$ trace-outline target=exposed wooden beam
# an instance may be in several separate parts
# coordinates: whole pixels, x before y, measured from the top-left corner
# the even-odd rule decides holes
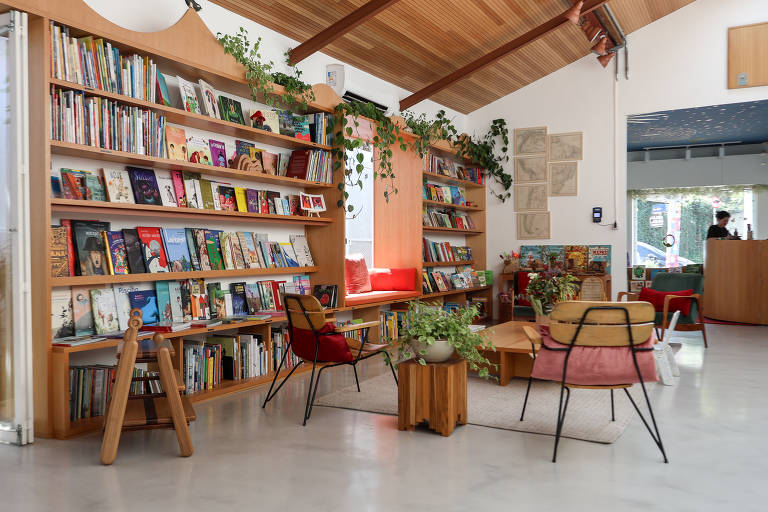
[[[336,39],[342,36],[356,27],[399,1],[400,0],[371,0],[360,7],[321,32],[299,45],[290,52],[290,63],[294,65],[326,46]]]
[[[518,49],[537,40],[561,26],[571,22],[565,17],[567,10],[557,16],[485,55],[407,97],[400,101],[400,111],[405,110],[440,91],[466,76],[486,67],[497,60]],[[609,1],[607,0],[586,0],[581,11],[582,15],[590,13]]]

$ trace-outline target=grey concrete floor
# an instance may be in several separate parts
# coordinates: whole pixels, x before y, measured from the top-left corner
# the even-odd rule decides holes
[[[26,448],[0,446],[0,511],[207,511],[230,510],[393,511],[525,510],[614,511],[768,511],[768,486],[764,483],[768,466],[768,328],[709,325],[710,348],[705,351],[698,334],[687,335],[678,356],[682,374],[676,387],[653,386],[652,398],[671,464],[666,465],[637,417],[616,444],[606,445],[563,439],[557,464],[551,464],[552,437],[472,426],[461,426],[447,439],[426,430],[398,432],[395,417],[317,407],[307,427],[300,426],[307,378],[292,379],[265,411],[260,408],[264,388],[196,405],[198,420],[191,427],[196,452],[190,459],[179,458],[174,434],[168,430],[124,433],[115,465],[105,468],[98,463],[101,435],[95,434],[68,441],[41,440]],[[326,371],[325,391],[353,383],[351,368]],[[374,360],[362,371],[363,379],[386,370]]]

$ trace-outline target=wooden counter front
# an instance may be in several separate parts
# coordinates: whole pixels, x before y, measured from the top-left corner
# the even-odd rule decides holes
[[[704,311],[706,316],[717,320],[768,325],[768,240],[723,240],[711,239],[707,241],[705,266],[704,301]]]

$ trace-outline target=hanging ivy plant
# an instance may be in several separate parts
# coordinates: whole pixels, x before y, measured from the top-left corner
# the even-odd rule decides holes
[[[509,134],[505,119],[497,119],[492,121],[490,128],[482,137],[476,140],[471,137],[460,137],[452,141],[457,149],[457,157],[469,159],[477,165],[485,169],[487,175],[495,180],[502,188],[502,192],[491,191],[493,195],[503,202],[511,196],[510,190],[513,182],[513,177],[504,170],[504,164],[509,162],[508,150],[509,146]],[[499,139],[501,143],[500,154],[497,154],[496,146]]]
[[[413,150],[417,152],[421,159],[430,150],[430,145],[442,140],[454,140],[458,135],[457,129],[453,125],[451,121],[447,116],[445,110],[440,110],[432,120],[428,119],[427,115],[423,113],[417,116],[410,111],[404,111],[402,114],[409,132],[413,134],[416,138],[410,145]]]

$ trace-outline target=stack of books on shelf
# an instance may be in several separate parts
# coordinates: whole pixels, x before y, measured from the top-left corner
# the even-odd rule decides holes
[[[479,287],[486,286],[486,276],[484,272],[477,272],[470,266],[457,266],[455,274],[437,270],[430,271],[423,271],[422,280],[422,285],[423,293],[426,294],[456,290],[464,290]]]
[[[270,371],[277,371],[284,354],[286,354],[285,359],[283,363],[282,370],[289,370],[300,364],[301,360],[288,348],[290,337],[289,331],[287,327],[278,328],[274,327],[271,329],[272,365]]]
[[[124,169],[104,168],[97,172],[64,168],[60,168],[60,178],[52,175],[52,197],[57,198],[111,202],[115,203],[203,209],[207,210],[294,216],[307,215],[308,211],[301,206],[300,194],[285,194],[274,191],[231,186],[228,182],[206,179],[199,174],[176,171],[162,171],[133,167]],[[318,195],[321,199],[324,204],[324,196]]]
[[[470,216],[465,213],[447,209],[425,207],[423,210],[423,225],[426,227],[436,227],[451,228],[465,230],[475,230],[475,225]]]
[[[263,336],[259,334],[240,334],[231,336],[225,335],[210,336],[192,339],[184,338],[184,365],[183,372],[186,388],[189,393],[215,388],[224,380],[236,381],[263,376],[270,372],[268,348],[265,346]]]
[[[471,248],[467,246],[453,246],[448,242],[436,242],[423,237],[423,262],[455,262],[459,263],[473,260]]]
[[[216,341],[218,337],[211,337],[203,341],[197,342],[184,340],[184,379],[187,393],[193,393],[199,391],[212,389],[220,384],[224,373],[222,352],[222,345]]]
[[[315,266],[304,234],[290,234],[288,242],[269,241],[267,233],[229,232],[199,228],[177,228],[137,227],[132,229],[112,230],[110,222],[63,219],[61,225],[51,227],[49,244],[51,248],[52,272],[51,277],[140,274],[145,273],[166,273],[195,271],[294,268]]]
[[[111,393],[111,389],[115,377],[116,367],[103,365],[88,365],[84,366],[70,366],[69,373],[70,420],[73,421],[92,417],[103,416],[106,410],[107,400]]]
[[[427,172],[462,180],[469,181],[479,184],[484,184],[484,174],[482,169],[474,167],[467,167],[452,160],[438,156],[432,153],[425,154],[425,168]]]
[[[463,206],[467,204],[465,196],[466,192],[464,188],[453,185],[439,185],[428,183],[423,184],[423,199],[444,203]]]
[[[380,314],[380,340],[385,341],[393,341],[400,338],[404,334],[403,331],[404,326],[407,325],[407,311],[392,311],[382,311]]]

